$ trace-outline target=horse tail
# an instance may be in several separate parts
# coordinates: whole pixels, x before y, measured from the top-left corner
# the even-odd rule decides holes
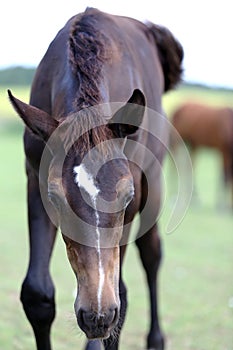
[[[182,66],[182,62],[184,54],[182,46],[179,42],[167,28],[162,26],[156,25],[150,22],[145,22],[148,28],[158,49],[158,53],[160,61],[162,66],[164,78],[164,91],[167,91],[175,87],[176,84],[181,80],[181,76],[183,72]]]

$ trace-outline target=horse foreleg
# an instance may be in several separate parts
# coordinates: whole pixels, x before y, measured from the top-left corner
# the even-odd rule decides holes
[[[30,242],[30,259],[27,274],[24,280],[21,292],[21,299],[25,313],[34,331],[37,347],[38,350],[51,350],[50,339],[50,328],[55,316],[54,288],[49,271],[49,263],[52,250],[54,243],[56,233],[56,229],[49,219],[44,209],[41,199],[39,190],[38,181],[34,176],[31,176],[28,181],[28,211]]]
[[[161,256],[161,246],[159,237],[157,231],[157,225],[155,225],[145,234],[141,237],[137,239],[136,244],[139,250],[142,263],[146,273],[148,284],[149,289],[150,309],[150,314],[151,320],[150,329],[149,333],[147,337],[147,349],[162,350],[164,349],[164,340],[160,328],[158,315],[157,294],[157,277],[158,269],[160,264]]]

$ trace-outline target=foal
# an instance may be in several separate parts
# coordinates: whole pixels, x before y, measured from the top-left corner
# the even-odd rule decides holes
[[[33,328],[38,350],[51,350],[50,331],[55,315],[54,287],[49,270],[49,264],[58,225],[60,226],[66,247],[69,260],[76,277],[78,286],[75,304],[75,312],[78,324],[89,340],[87,346],[89,350],[100,349],[102,343],[107,350],[116,350],[127,307],[126,288],[122,278],[122,266],[131,223],[137,212],[141,213],[141,225],[136,242],[147,277],[150,298],[151,316],[150,330],[147,339],[147,349],[164,350],[164,340],[160,329],[157,308],[157,273],[161,256],[160,240],[158,233],[157,217],[160,205],[161,178],[161,166],[168,138],[168,130],[161,103],[162,94],[176,85],[180,78],[183,53],[181,46],[167,29],[149,23],[145,24],[129,18],[111,15],[89,8],[85,12],[70,19],[51,43],[36,72],[31,91],[30,105],[20,101],[9,92],[11,102],[25,124],[24,142],[28,183],[28,210],[30,241],[30,259],[27,274],[22,286],[21,299],[26,315]]]

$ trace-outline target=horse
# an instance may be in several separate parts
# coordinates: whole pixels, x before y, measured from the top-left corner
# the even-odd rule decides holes
[[[78,325],[87,337],[86,349],[93,350],[104,348],[110,350],[118,349],[120,334],[124,322],[127,306],[127,289],[122,277],[122,267],[132,221],[137,213],[141,213],[141,222],[136,244],[146,273],[150,295],[151,321],[147,341],[147,349],[164,349],[164,337],[159,322],[157,302],[157,275],[162,254],[157,219],[160,204],[161,178],[161,166],[166,150],[168,135],[161,99],[163,93],[175,87],[182,75],[183,48],[179,42],[167,28],[149,22],[143,23],[131,18],[108,14],[93,8],[87,8],[84,12],[73,16],[58,33],[49,46],[36,71],[32,85],[29,104],[18,99],[8,90],[10,102],[25,124],[24,147],[26,160],[28,217],[30,244],[30,255],[28,269],[21,288],[21,299],[25,313],[33,329],[38,350],[51,350],[50,330],[55,316],[55,289],[49,269],[50,260],[58,227],[60,227],[70,264],[77,281],[77,294],[74,305],[74,309]],[[148,117],[147,108],[158,112],[158,116],[151,121]],[[159,137],[154,137],[148,130],[158,129]],[[153,223],[145,233],[143,225],[149,221]],[[145,155],[147,148],[153,157],[149,160]],[[147,206],[147,197],[152,199]],[[126,147],[132,142],[134,147]],[[115,108],[110,107],[116,102]]]
[[[218,106],[213,106],[202,103],[192,102],[187,101],[179,106],[174,112],[171,117],[171,122],[184,141],[188,144],[192,158],[198,149],[203,148],[203,147],[213,149],[220,153],[222,158],[223,180],[225,186],[230,188],[232,192],[232,207],[233,205],[233,109],[228,107]],[[177,145],[172,135],[171,134],[171,147],[175,149]]]

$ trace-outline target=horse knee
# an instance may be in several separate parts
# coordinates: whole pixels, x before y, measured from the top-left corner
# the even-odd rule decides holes
[[[161,240],[158,236],[158,241],[157,245],[156,254],[158,263],[160,263],[162,259],[163,255],[163,252]]]
[[[39,283],[35,280],[30,278],[31,277],[26,277],[22,285],[21,293],[20,298],[26,315],[33,328],[50,328],[51,325],[55,317],[55,311],[54,288],[52,282],[47,283],[46,288],[41,287]]]
[[[160,238],[157,233],[155,234],[153,230],[152,232],[147,233],[141,237],[136,240],[136,244],[139,250],[141,259],[144,267],[147,270],[155,269],[156,271],[159,266],[162,259],[162,246]]]

